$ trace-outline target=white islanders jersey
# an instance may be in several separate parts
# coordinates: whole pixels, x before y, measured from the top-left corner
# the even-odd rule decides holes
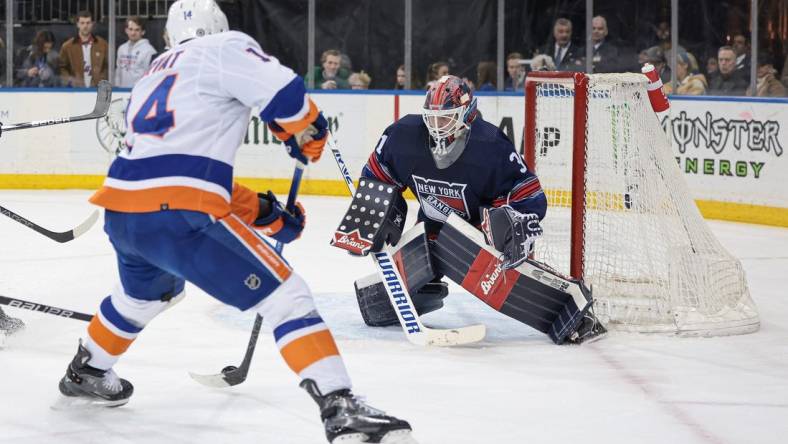
[[[290,69],[281,65],[277,59],[264,53],[256,41],[244,33],[231,31],[188,40],[157,57],[144,75],[134,86],[126,113],[127,133],[125,141],[126,147],[111,166],[102,188],[93,195],[90,202],[114,211],[138,213],[175,209],[195,210],[222,217],[229,213],[233,186],[233,166],[235,155],[248,127],[252,107],[262,108],[261,119],[267,122],[275,119],[280,126],[293,133],[305,128],[317,114],[317,108],[306,95],[303,80]]]

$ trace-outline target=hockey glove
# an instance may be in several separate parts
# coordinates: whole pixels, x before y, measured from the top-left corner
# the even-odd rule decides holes
[[[290,134],[274,121],[269,122],[268,126],[275,136],[285,144],[288,154],[292,157],[305,163],[307,158],[314,162],[318,161],[321,156],[327,140],[328,130],[328,122],[320,111],[313,122],[303,130],[296,134]]]
[[[300,203],[296,203],[293,213],[287,211],[272,192],[268,191],[266,194],[258,193],[258,197],[260,202],[260,209],[258,217],[254,222],[254,226],[260,230],[263,234],[276,240],[283,243],[288,243],[298,238],[303,230],[305,223],[305,212]]]
[[[515,268],[524,262],[529,254],[536,238],[542,235],[543,231],[540,225],[538,215],[533,213],[523,214],[506,205],[501,207],[493,208],[486,207],[481,209],[482,222],[481,226],[489,244],[503,254],[503,269]]]

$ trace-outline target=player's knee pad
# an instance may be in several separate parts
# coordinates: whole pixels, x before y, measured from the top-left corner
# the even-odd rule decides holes
[[[425,314],[437,310],[443,306],[443,299],[448,293],[447,285],[440,281],[434,270],[431,259],[429,244],[425,232],[423,223],[419,223],[403,234],[401,240],[392,252],[392,256],[407,285],[416,310],[420,314]],[[399,321],[389,299],[384,285],[379,275],[376,273],[355,281],[355,288],[360,311],[366,324],[372,326],[394,325]]]
[[[317,312],[310,289],[304,280],[297,273],[293,272],[288,279],[287,279],[269,295],[253,308],[256,312],[260,314],[268,325],[275,326],[279,325],[290,320],[301,318],[312,312]]]
[[[116,311],[128,321],[138,327],[142,328],[163,311],[181,301],[185,296],[185,289],[178,294],[166,300],[147,300],[137,299],[127,294],[119,283],[113,290],[110,297],[111,302]]]

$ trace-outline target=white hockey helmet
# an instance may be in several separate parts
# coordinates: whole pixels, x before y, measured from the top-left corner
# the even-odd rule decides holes
[[[228,22],[226,17],[214,0],[178,0],[170,7],[166,26],[166,30],[172,46],[179,44],[188,39],[224,32],[229,30]]]

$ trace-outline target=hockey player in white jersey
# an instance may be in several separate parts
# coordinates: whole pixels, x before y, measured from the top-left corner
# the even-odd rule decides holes
[[[297,143],[303,155],[315,162],[320,156],[327,137],[327,122],[304,90],[304,80],[263,51],[247,34],[227,30],[227,20],[213,0],[178,0],[171,6],[166,27],[173,47],[157,58],[133,89],[126,116],[128,129],[124,149],[112,164],[102,188],[90,198],[93,203],[105,208],[105,229],[116,252],[121,283],[102,302],[58,387],[63,396],[60,405],[89,404],[117,406],[127,403],[134,389],[130,382],[117,376],[112,368],[142,330],[157,315],[182,297],[187,279],[218,300],[243,310],[255,310],[269,323],[285,363],[302,379],[301,385],[318,404],[329,442],[414,443],[408,423],[366,405],[350,392],[351,382],[333,337],[317,311],[307,284],[254,229],[284,243],[297,239],[304,226],[305,214],[300,205],[290,214],[271,192],[258,194],[232,181],[234,157],[248,126],[251,108],[261,108],[260,118],[274,128],[279,138]]]

